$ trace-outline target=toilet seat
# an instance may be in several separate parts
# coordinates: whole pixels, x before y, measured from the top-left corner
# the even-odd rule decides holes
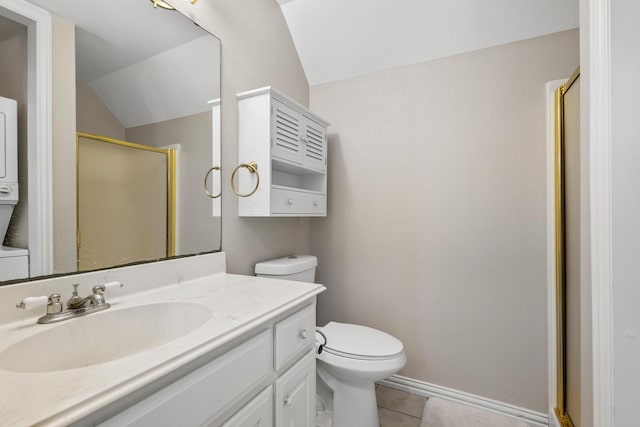
[[[319,328],[325,337],[327,341],[323,348],[323,352],[336,356],[349,359],[368,361],[381,361],[395,359],[404,354],[404,349],[402,343],[394,337],[384,332],[371,328],[359,325],[334,322],[330,322],[322,328]]]
[[[341,376],[346,381],[359,380],[365,378],[372,381],[376,381],[394,373],[401,369],[406,364],[406,356],[402,342],[387,333],[371,328],[359,325],[334,322],[330,322],[322,328],[318,328],[326,338],[327,341],[322,350],[317,356],[317,360],[330,366],[334,374]],[[323,342],[316,342],[318,347]]]

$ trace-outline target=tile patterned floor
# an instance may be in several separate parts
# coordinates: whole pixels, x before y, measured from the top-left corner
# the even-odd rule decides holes
[[[420,427],[423,410],[426,402],[426,398],[422,397],[406,392],[380,385],[376,385],[376,393],[380,424],[381,427]]]

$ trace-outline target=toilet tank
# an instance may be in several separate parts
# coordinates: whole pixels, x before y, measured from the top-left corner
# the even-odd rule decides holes
[[[262,262],[255,264],[255,274],[259,277],[275,278],[279,279],[305,282],[309,282],[313,283],[315,279],[315,273],[317,265],[317,257],[309,255],[293,255],[285,257]]]

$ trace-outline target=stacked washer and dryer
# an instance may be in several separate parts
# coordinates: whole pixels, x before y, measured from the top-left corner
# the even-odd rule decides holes
[[[365,326],[330,321],[325,326],[317,328],[316,347],[319,351],[316,360],[316,427],[379,427],[375,389],[375,383],[397,373],[407,362],[402,342],[387,333]],[[317,257],[308,255],[296,255],[259,263],[255,265],[255,272],[258,277],[266,277],[303,282],[314,282],[317,263]]]
[[[28,256],[28,250],[24,249],[2,246],[5,238],[14,209],[19,200],[18,181],[17,124],[17,102],[12,99],[0,97],[0,281],[25,278],[29,277]]]

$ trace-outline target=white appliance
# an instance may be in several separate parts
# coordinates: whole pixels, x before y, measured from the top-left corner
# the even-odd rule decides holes
[[[17,102],[12,99],[0,97],[0,280],[8,280],[24,278],[28,277],[28,250],[1,246],[4,241],[13,211],[19,199],[18,182],[17,124]]]
[[[402,342],[390,335],[375,329],[359,325],[330,322],[318,330],[316,346],[323,345],[323,349],[317,356],[317,410],[316,427],[379,427],[375,390],[375,382],[397,373],[407,362]],[[306,282],[314,282],[318,258],[307,255],[300,255],[281,258],[256,264],[255,272],[258,277],[266,277]]]
[[[0,249],[0,281],[23,279],[29,277],[28,264],[28,250],[3,246]]]

